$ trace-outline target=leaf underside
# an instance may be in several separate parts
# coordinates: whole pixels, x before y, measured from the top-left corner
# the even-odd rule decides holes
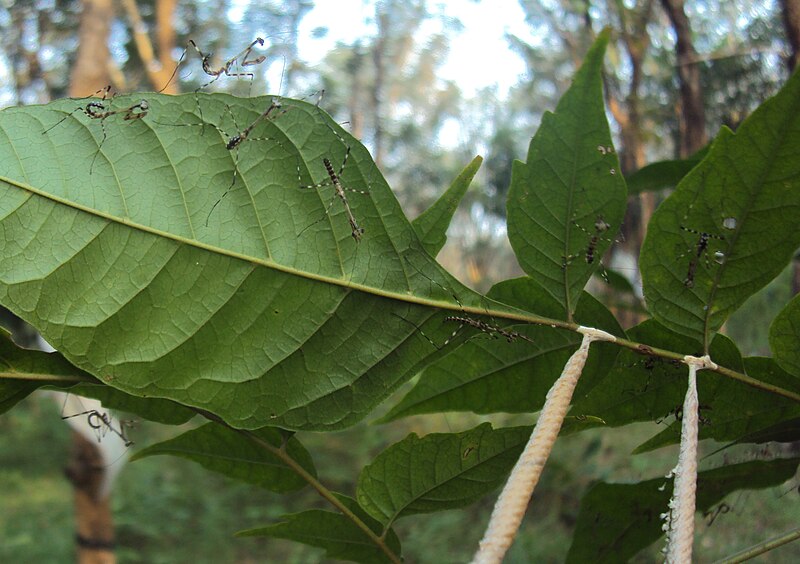
[[[240,99],[225,94],[170,96],[148,94],[149,113],[143,118],[124,122],[118,114],[99,121],[78,110],[87,100],[62,100],[43,106],[12,108],[0,111],[0,302],[37,328],[69,361],[111,385],[137,396],[166,398],[215,412],[234,426],[251,429],[275,424],[287,428],[328,430],[354,424],[407,378],[435,351],[416,328],[427,321],[431,338],[444,340],[452,330],[440,308],[511,311],[472,292],[450,277],[426,252],[366,150],[314,104],[283,99],[281,111],[255,124],[248,139],[232,150],[225,148],[230,138],[270,107],[272,97]],[[322,160],[328,158],[337,172],[347,156],[340,184],[365,193],[346,192],[348,202],[364,233],[360,244],[353,240],[345,208],[330,185],[308,188],[328,179]],[[110,101],[112,109],[126,108],[138,99],[119,95]]]
[[[741,124],[736,133],[724,128],[717,137],[705,159],[687,175],[670,198],[661,204],[652,217],[642,249],[640,262],[644,292],[649,311],[663,325],[703,343],[706,350],[716,332],[733,312],[748,298],[774,278],[785,267],[800,244],[798,221],[800,214],[800,73],[796,73],[778,94],[766,102]]]
[[[509,239],[523,270],[563,306],[561,318],[570,319],[579,297],[591,275],[600,265],[600,258],[614,241],[624,214],[626,202],[626,187],[619,168],[619,162],[613,147],[603,101],[601,76],[603,56],[608,40],[608,33],[604,31],[589,51],[570,88],[561,99],[554,113],[546,113],[539,128],[531,141],[526,163],[514,162],[507,205]]]

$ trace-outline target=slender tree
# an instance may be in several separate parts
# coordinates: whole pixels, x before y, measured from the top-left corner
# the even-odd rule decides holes
[[[670,20],[676,37],[676,60],[681,98],[681,131],[680,152],[681,156],[688,156],[705,146],[708,140],[705,127],[705,107],[699,69],[697,65],[698,57],[693,43],[691,26],[684,9],[684,0],[662,0],[662,5]]]

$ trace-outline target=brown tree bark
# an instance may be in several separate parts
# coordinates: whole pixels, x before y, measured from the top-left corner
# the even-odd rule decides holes
[[[680,155],[686,157],[696,152],[707,144],[707,137],[705,127],[705,115],[702,86],[700,80],[699,68],[696,63],[698,56],[693,44],[691,26],[684,10],[684,0],[660,0],[670,20],[676,35],[677,66],[679,78],[681,99],[681,132]]]
[[[115,536],[109,496],[101,497],[100,493],[106,473],[103,459],[95,444],[89,441],[78,433],[73,431],[73,442],[71,456],[64,473],[73,485],[75,497],[75,506],[77,557],[76,561],[80,564],[114,564],[116,560],[114,550]]]
[[[800,0],[781,0],[781,6],[782,16],[786,34],[791,52],[787,62],[790,73],[796,68],[800,62]]]
[[[177,94],[179,85],[174,75],[176,62],[171,59],[171,53],[175,43],[175,32],[172,22],[173,15],[177,4],[177,0],[156,0],[156,23],[158,51],[157,58],[145,24],[141,17],[135,0],[122,0],[122,4],[130,21],[131,29],[138,52],[143,63],[152,87],[157,91],[169,94]]]
[[[110,83],[110,75],[109,71],[110,55],[108,47],[108,40],[113,12],[112,0],[84,0],[79,29],[79,45],[76,61],[71,74],[69,92],[70,97],[80,97],[92,95]]]

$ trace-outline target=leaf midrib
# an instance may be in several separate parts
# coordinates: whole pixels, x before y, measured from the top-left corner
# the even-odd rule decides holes
[[[35,195],[52,201],[59,204],[108,221],[196,248],[261,266],[299,277],[399,301],[446,310],[463,312],[478,315],[489,315],[495,317],[531,323],[564,325],[563,321],[526,314],[468,306],[420,297],[410,294],[383,290],[362,284],[355,283],[342,279],[300,270],[267,260],[255,257],[192,239],[188,239],[175,234],[97,210],[46,192],[0,174],[0,181]]]

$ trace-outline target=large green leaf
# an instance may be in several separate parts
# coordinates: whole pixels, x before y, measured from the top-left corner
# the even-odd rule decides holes
[[[368,536],[349,519],[342,514],[315,509],[281,517],[283,521],[273,525],[238,532],[236,536],[261,536],[286,539],[325,549],[326,555],[330,558],[371,564],[391,561]],[[343,503],[378,535],[382,534],[382,525],[373,519],[351,498],[336,493],[337,498]],[[401,552],[400,542],[394,530],[389,530],[386,534],[384,543],[399,560]]]
[[[247,483],[256,485],[279,493],[297,490],[307,485],[306,481],[281,459],[238,432],[216,423],[208,423],[198,428],[191,430],[174,438],[142,449],[133,456],[132,460],[157,455],[173,455],[197,462],[207,469]],[[268,443],[276,449],[284,449],[285,453],[311,475],[315,476],[316,472],[311,456],[299,441],[293,436],[289,437],[286,433],[274,428],[264,428],[250,432],[259,439]]]
[[[523,332],[533,343],[518,339],[512,343],[501,343],[485,335],[475,336],[460,348],[425,369],[416,385],[382,420],[386,421],[416,414],[449,411],[471,411],[477,413],[510,412],[534,412],[542,406],[547,392],[561,373],[565,363],[580,343],[582,337],[574,332],[539,326],[511,326],[504,329]],[[520,278],[499,283],[487,295],[492,298],[522,308],[533,308],[546,316],[558,316],[562,307],[530,278]],[[612,367],[620,347],[595,342],[574,396],[576,400],[589,392]],[[625,335],[612,314],[591,295],[583,293],[574,316],[583,325],[602,328],[616,335]]]
[[[452,332],[442,310],[500,315],[511,310],[473,293],[449,276],[426,252],[366,150],[315,105],[283,99],[281,109],[256,124],[245,141],[229,151],[225,145],[272,104],[271,97],[242,99],[220,94],[175,96],[146,95],[150,113],[140,119],[124,121],[118,113],[100,121],[74,109],[87,106],[87,100],[62,100],[48,105],[5,109],[0,116],[0,302],[37,328],[69,361],[115,387],[138,396],[167,398],[217,413],[234,426],[251,429],[275,424],[285,428],[332,429],[354,424],[427,362],[432,349],[414,336],[420,323],[436,319],[433,337],[442,341]],[[347,192],[350,208],[365,232],[359,245],[353,239],[345,210],[330,187],[300,188],[326,179],[323,157],[337,170],[347,157],[340,182],[365,194]],[[119,96],[106,103],[119,110],[136,102],[138,97]],[[200,128],[199,106],[210,125]]]
[[[431,434],[420,438],[414,433],[388,448],[363,469],[358,481],[357,498],[361,506],[374,518],[387,527],[401,516],[458,508],[473,503],[503,483],[506,475],[512,468],[530,435],[531,427],[493,429],[488,422],[468,431],[451,434]]]
[[[603,57],[609,35],[607,30],[599,36],[588,53],[570,88],[561,99],[554,113],[546,113],[539,128],[530,144],[526,163],[514,161],[507,205],[509,240],[524,271],[537,282],[562,305],[561,318],[570,319],[584,286],[599,265],[601,256],[610,245],[620,225],[626,206],[626,188],[612,144],[603,101],[601,76]]]
[[[793,298],[790,302],[776,317],[771,324],[769,332],[769,342],[776,361],[783,369],[800,378],[800,295]]]
[[[639,551],[657,541],[663,535],[661,514],[667,510],[672,491],[672,481],[660,478],[634,484],[619,484],[599,483],[592,487],[583,498],[573,539],[566,562],[578,562],[613,563],[627,561]],[[792,477],[798,468],[799,458],[763,462],[759,461],[727,466],[698,473],[696,507],[697,512],[705,512],[732,492],[744,489],[760,489],[779,485]]]
[[[713,144],[708,156],[685,177],[671,197],[659,206],[650,221],[640,260],[646,302],[654,317],[667,327],[701,341],[707,347],[716,331],[745,300],[775,277],[787,264],[800,243],[798,220],[800,216],[800,73],[795,73],[780,93],[760,106],[734,133],[724,129]]]

